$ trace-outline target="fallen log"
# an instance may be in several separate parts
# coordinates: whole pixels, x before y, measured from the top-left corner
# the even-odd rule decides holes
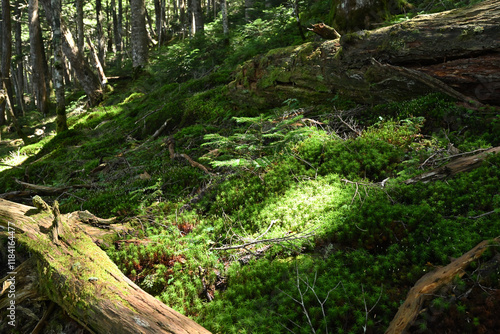
[[[32,255],[31,260],[37,265],[31,265],[31,273],[36,276],[37,287],[35,292],[61,306],[70,317],[74,319],[92,333],[118,333],[122,334],[151,333],[210,333],[192,320],[175,311],[141,289],[126,277],[101,249],[74,222],[79,220],[80,214],[59,214],[57,209],[53,208],[51,213],[32,207],[0,199],[0,225],[3,231],[18,244],[23,245]],[[24,279],[15,273],[17,269],[11,268],[16,281]],[[0,306],[5,302],[6,294],[0,296]]]
[[[406,333],[419,314],[422,306],[425,301],[433,297],[440,289],[453,281],[457,277],[461,277],[465,274],[465,270],[469,264],[479,258],[492,242],[498,245],[500,241],[500,236],[492,241],[487,240],[480,243],[471,250],[452,262],[446,266],[438,269],[423,276],[409,292],[405,302],[400,306],[398,311],[385,333],[388,334],[397,334]]]
[[[469,171],[481,166],[482,162],[491,154],[498,154],[500,151],[500,147],[495,147],[483,151],[483,152],[470,156],[461,157],[450,162],[445,165],[424,173],[412,178],[405,181],[406,184],[412,184],[417,182],[421,182],[426,183],[431,181],[442,180],[453,176],[459,173]]]
[[[420,15],[410,20],[387,27],[341,35],[340,39],[311,43],[274,50],[248,61],[235,74],[235,79],[230,85],[233,95],[241,101],[261,105],[279,105],[287,98],[296,98],[302,101],[324,101],[338,94],[360,103],[384,103],[411,99],[434,92],[439,92],[461,100],[476,101],[483,104],[500,105],[500,28],[500,1],[487,0],[473,6],[430,15]]]

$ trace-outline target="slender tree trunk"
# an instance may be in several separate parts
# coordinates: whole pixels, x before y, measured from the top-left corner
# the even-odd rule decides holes
[[[99,59],[99,61],[104,67],[104,40],[103,25],[102,20],[103,22],[102,11],[102,0],[96,0],[96,19],[97,41],[97,55]]]
[[[245,9],[245,20],[246,22],[250,22],[254,20],[255,18],[255,7],[254,9],[255,4],[255,0],[246,0],[244,1]]]
[[[101,83],[101,86],[104,90],[107,84],[107,78],[104,72],[103,66],[101,64],[97,54],[93,45],[89,37],[87,35],[86,39],[91,55],[98,73],[99,79]]]
[[[107,45],[106,51],[110,51],[113,52],[113,46],[114,42],[113,33],[112,10],[112,9],[110,5],[109,0],[106,0],[106,23],[107,35],[106,39]],[[106,52],[105,55],[106,57]]]
[[[223,33],[227,42],[228,42],[229,32],[229,26],[227,10],[227,1],[225,0],[220,0],[220,3],[222,15]]]
[[[118,19],[116,7],[116,0],[111,0],[111,6],[113,25],[113,33],[115,49],[115,53],[117,53],[121,51],[121,38],[120,33],[118,27]]]
[[[306,39],[306,38],[303,31],[302,25],[300,20],[299,11],[299,0],[294,0],[293,3],[294,14],[297,24],[299,32],[300,35],[302,40],[305,41]]]
[[[24,78],[22,40],[21,13],[20,9],[21,1],[18,1],[14,7],[14,14],[15,18],[14,21],[15,43],[16,57],[15,55],[16,78],[16,85],[18,92],[16,95],[18,103],[22,111],[23,117],[25,113],[24,100]]]
[[[162,5],[160,0],[153,0],[154,4],[155,12],[155,20],[156,34],[159,46],[160,44],[161,46],[162,25],[163,21],[162,14]]]
[[[29,24],[30,46],[30,50],[32,74],[33,95],[37,106],[37,110],[46,115],[48,111],[49,103],[43,60],[44,53],[41,35],[39,16],[39,7],[38,0],[29,0]]]
[[[56,122],[56,130],[58,133],[68,130],[65,103],[65,96],[63,76],[64,68],[62,53],[61,19],[61,0],[51,0],[51,2],[53,13],[52,26],[53,36],[54,70],[53,79],[56,98],[56,113],[57,117]]]
[[[131,14],[131,34],[132,56],[133,66],[136,72],[142,68],[146,65],[148,58],[148,36],[146,28],[146,11],[145,7],[144,0],[130,0]]]
[[[84,51],[84,35],[83,14],[83,0],[76,0],[76,10],[77,14],[76,18],[77,22],[77,46],[79,51],[83,53]]]
[[[2,81],[10,100],[13,101],[13,94],[11,81],[10,76],[12,49],[11,19],[10,2],[9,0],[2,0],[2,44],[1,67]],[[0,108],[4,109],[6,105],[6,102],[0,104]]]

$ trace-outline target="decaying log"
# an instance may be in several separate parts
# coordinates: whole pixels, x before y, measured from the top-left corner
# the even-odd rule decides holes
[[[28,206],[0,199],[0,225],[4,234],[15,226],[16,244],[22,244],[33,254],[30,260],[37,263],[31,267],[32,274],[37,276],[37,293],[47,299],[51,300],[63,308],[68,315],[94,333],[118,333],[122,334],[151,333],[210,333],[192,320],[175,311],[141,289],[126,277],[108,257],[74,222],[79,213],[63,214],[59,216],[63,228],[58,232],[58,244],[54,244],[49,234],[54,218],[53,214]],[[4,301],[5,296],[0,296],[0,306]],[[23,279],[16,275],[16,279]]]
[[[479,258],[485,250],[489,247],[492,242],[488,240],[480,243],[474,248],[446,266],[438,269],[423,276],[409,292],[405,302],[400,306],[398,311],[385,333],[388,334],[397,334],[406,333],[414,321],[417,317],[424,302],[429,299],[441,288],[449,284],[457,277],[461,277],[465,274],[465,270],[469,264]],[[500,242],[500,236],[492,241],[497,244]]]
[[[498,154],[500,151],[500,147],[495,147],[483,151],[483,152],[470,156],[461,157],[450,162],[440,167],[424,173],[413,178],[409,179],[404,182],[407,184],[412,184],[420,181],[425,183],[431,181],[440,180],[452,177],[457,174],[462,172],[466,172],[474,169],[480,166],[487,157],[492,154]]]
[[[265,106],[281,105],[283,100],[289,97],[305,101],[324,101],[338,94],[360,103],[383,103],[407,100],[438,91],[461,100],[475,100],[483,104],[500,105],[500,16],[500,2],[496,0],[487,0],[470,7],[429,15],[420,15],[410,20],[387,27],[342,35],[340,39],[311,43],[274,50],[246,62],[235,74],[235,79],[230,85],[232,95],[243,102]]]
[[[341,37],[341,36],[334,28],[327,25],[323,23],[317,23],[319,24],[314,24],[312,25],[313,29],[309,28],[307,29],[315,33],[324,39],[331,40],[337,39]]]

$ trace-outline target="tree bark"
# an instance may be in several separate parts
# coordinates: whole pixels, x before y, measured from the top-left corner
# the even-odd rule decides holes
[[[147,64],[148,56],[148,34],[146,28],[146,11],[145,7],[144,0],[130,0],[131,14],[131,27],[132,31],[131,34],[132,56],[133,66],[136,71],[141,69]]]
[[[201,8],[201,0],[191,0],[190,5],[191,3],[191,9],[190,7],[191,15],[191,27],[192,35],[194,36],[198,34],[203,34],[204,32],[203,12]]]
[[[79,51],[79,52],[83,53],[84,51],[84,35],[83,14],[83,0],[76,0],[75,2],[76,10],[77,16],[76,14],[77,34],[77,47]]]
[[[151,333],[209,333],[208,331],[190,319],[173,310],[145,292],[127,278],[107,256],[78,226],[88,217],[88,213],[76,212],[66,215],[59,214],[55,206],[51,212],[39,212],[36,208],[0,199],[0,224],[4,229],[3,234],[12,233],[16,243],[24,245],[32,255],[32,261],[36,262],[32,269],[38,284],[37,292],[59,305],[74,319],[94,333],[118,333],[122,334]],[[0,299],[0,305],[4,304],[7,297],[5,293]]]
[[[63,21],[61,21],[62,43],[63,51],[76,74],[76,76],[82,87],[88,96],[91,106],[96,106],[102,101],[103,93],[101,89],[101,85],[98,78],[84,58],[82,53],[80,50],[75,44],[73,37],[71,33]],[[51,26],[53,23],[53,11],[50,0],[41,0],[44,7],[47,19]]]
[[[43,62],[44,57],[43,42],[41,38],[41,34],[39,16],[39,5],[38,0],[29,0],[29,25],[30,47],[30,52],[32,72],[32,77],[33,93],[37,106],[37,110],[46,115],[48,111],[49,103],[48,89],[46,85],[45,71]]]
[[[17,93],[16,95],[18,103],[22,111],[23,117],[25,113],[24,100],[24,76],[22,42],[21,12],[19,6],[21,5],[21,1],[17,1],[14,7],[14,13],[15,17],[14,21],[15,41],[15,50],[16,54],[15,58],[14,63],[16,67],[16,81]]]
[[[247,101],[252,94],[247,94],[250,89],[258,98],[251,101],[275,105],[280,104],[287,95],[306,100],[323,100],[339,94],[360,103],[385,103],[410,99],[437,91],[468,102],[474,100],[484,104],[500,105],[500,8],[500,1],[488,0],[470,7],[429,15],[421,15],[402,23],[366,32],[344,34],[341,39],[307,44],[276,50],[247,62],[236,75],[236,80],[231,84],[237,96]],[[276,91],[281,92],[280,101],[276,100]]]
[[[98,50],[97,54],[100,64],[104,67],[105,63],[104,54],[105,43],[104,42],[103,21],[102,6],[102,0],[96,0],[95,5],[96,15],[96,19],[97,41],[97,50]]]
[[[225,0],[220,0],[220,4],[222,16],[223,33],[228,43],[229,33],[229,25],[227,7],[227,1]],[[214,8],[216,8],[216,7],[214,4]]]
[[[2,55],[1,70],[3,85],[6,90],[6,94],[8,94],[11,102],[14,101],[13,97],[14,97],[10,75],[11,62],[12,50],[12,30],[11,17],[10,0],[2,0],[2,25],[3,23],[2,42],[3,46]],[[0,104],[0,108],[5,108],[5,103]]]
[[[65,93],[63,71],[64,73],[64,61],[62,55],[61,17],[61,0],[51,0],[51,3],[53,11],[52,27],[53,37],[53,44],[54,70],[53,79],[56,98],[56,131],[59,133],[68,130],[67,119],[65,105]]]

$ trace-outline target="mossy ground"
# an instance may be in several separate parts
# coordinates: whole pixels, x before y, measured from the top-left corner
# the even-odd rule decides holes
[[[46,126],[44,135],[33,138],[32,145],[22,146],[12,133],[2,133],[1,160],[18,168],[1,167],[0,187],[5,192],[21,189],[14,179],[46,186],[90,184],[90,189],[73,189],[45,201],[59,200],[62,211],[87,210],[104,218],[115,216],[135,227],[105,251],[124,273],[147,291],[215,333],[288,333],[333,332],[338,333],[383,332],[410,288],[427,271],[448,263],[483,240],[496,237],[500,228],[500,158],[492,155],[480,168],[448,180],[407,186],[404,181],[434,164],[445,163],[456,147],[461,152],[499,145],[500,122],[497,109],[468,110],[435,93],[402,103],[368,106],[359,106],[338,96],[312,104],[293,95],[283,96],[281,108],[259,109],[254,105],[240,103],[226,86],[235,64],[252,56],[251,44],[264,48],[272,28],[257,22],[245,29],[255,35],[252,43],[244,44],[224,63],[211,67],[216,56],[198,52],[205,44],[218,46],[219,40],[190,41],[155,55],[145,74],[134,81],[118,84],[101,105],[89,110],[79,110],[79,95],[68,108],[70,129],[56,136],[52,131],[53,124],[32,112],[23,120],[27,127]],[[261,257],[252,257],[264,244],[228,251],[213,249],[261,237],[269,239],[312,233],[310,237],[271,245]],[[209,175],[182,159],[171,159],[166,137],[175,139],[175,150],[215,169]],[[474,304],[457,303],[457,314],[473,312]],[[166,120],[168,125],[158,138],[147,141]],[[480,283],[497,290],[496,281]],[[289,44],[289,40],[276,42],[276,48]],[[493,247],[491,257],[499,252]]]

